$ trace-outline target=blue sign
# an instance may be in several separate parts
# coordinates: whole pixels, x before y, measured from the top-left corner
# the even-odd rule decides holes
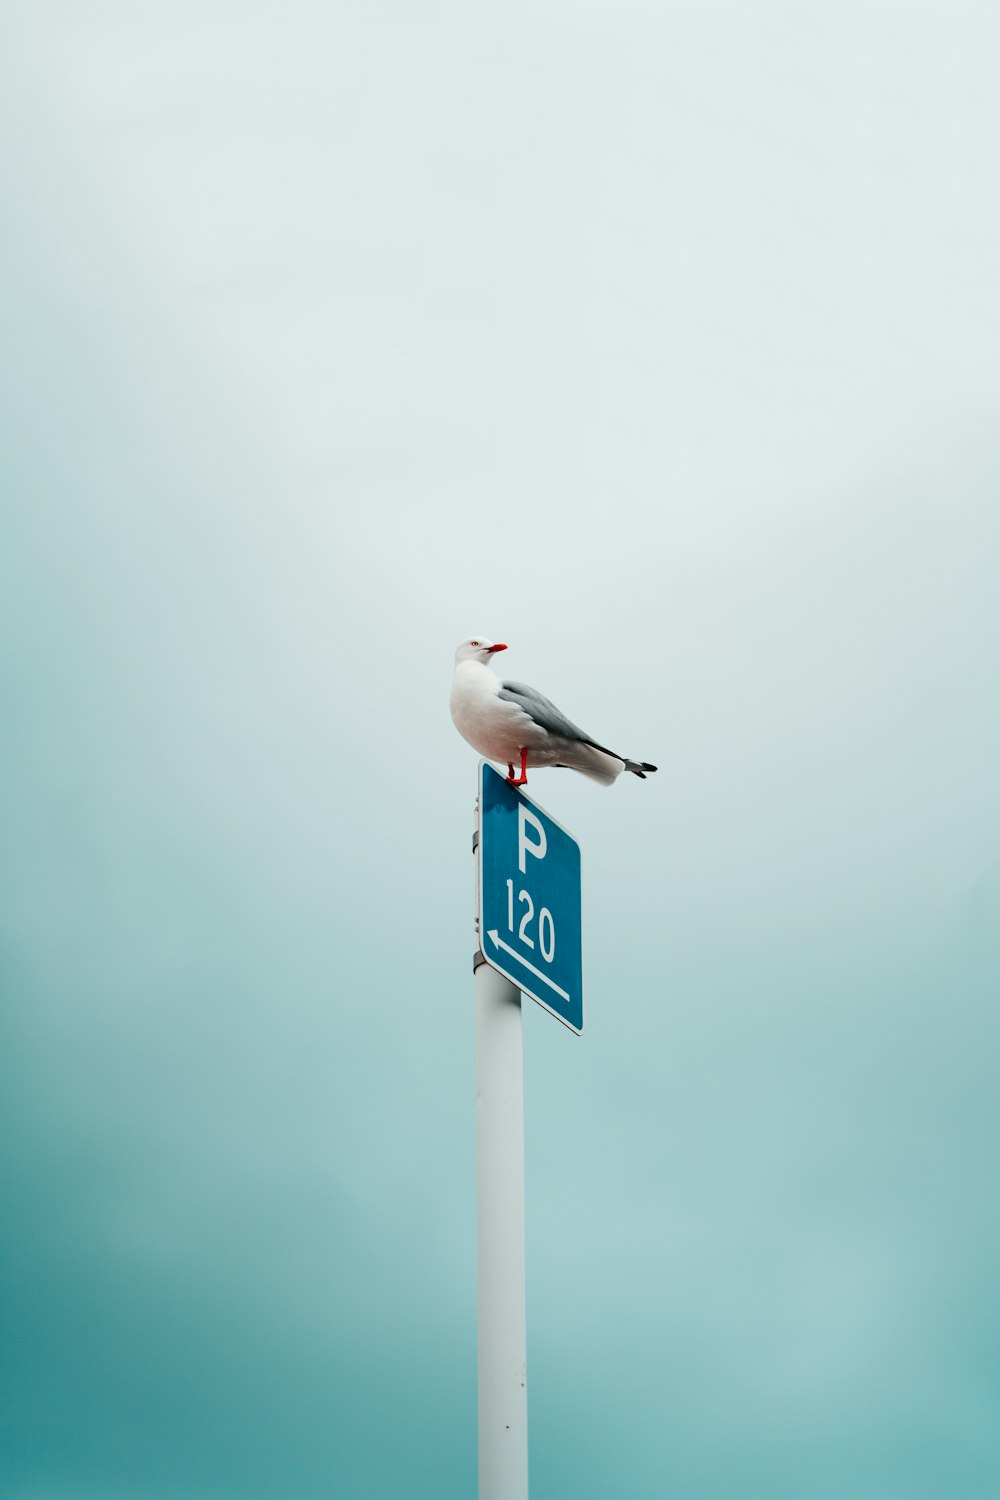
[[[550,816],[485,761],[480,764],[479,885],[480,948],[488,963],[578,1034],[583,1030],[580,848],[575,839]]]

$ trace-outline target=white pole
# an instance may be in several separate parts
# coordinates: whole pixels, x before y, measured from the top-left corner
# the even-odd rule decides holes
[[[520,990],[483,960],[477,946],[475,969],[477,1028],[478,1396],[479,1500],[528,1500],[525,1285],[525,1205],[522,1018]]]

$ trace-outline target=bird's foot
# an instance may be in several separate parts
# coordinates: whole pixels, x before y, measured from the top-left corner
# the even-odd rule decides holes
[[[515,777],[513,765],[508,762],[508,777],[506,778],[509,785],[514,786],[521,786],[527,784],[526,764],[527,760],[527,749],[522,749],[520,753],[521,761],[521,769],[519,777]]]

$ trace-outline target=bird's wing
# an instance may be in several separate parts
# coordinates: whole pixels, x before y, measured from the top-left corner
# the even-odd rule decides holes
[[[503,681],[498,697],[514,704],[521,709],[538,725],[549,733],[566,740],[580,742],[590,746],[615,759],[623,759],[614,752],[600,745],[566,716],[545,696],[529,686],[514,681]]]

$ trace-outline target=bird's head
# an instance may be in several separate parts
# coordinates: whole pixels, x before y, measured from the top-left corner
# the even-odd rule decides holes
[[[463,641],[457,648],[455,654],[455,661],[456,665],[464,661],[475,660],[485,663],[496,653],[507,649],[506,644],[491,642],[486,636],[478,635]]]

